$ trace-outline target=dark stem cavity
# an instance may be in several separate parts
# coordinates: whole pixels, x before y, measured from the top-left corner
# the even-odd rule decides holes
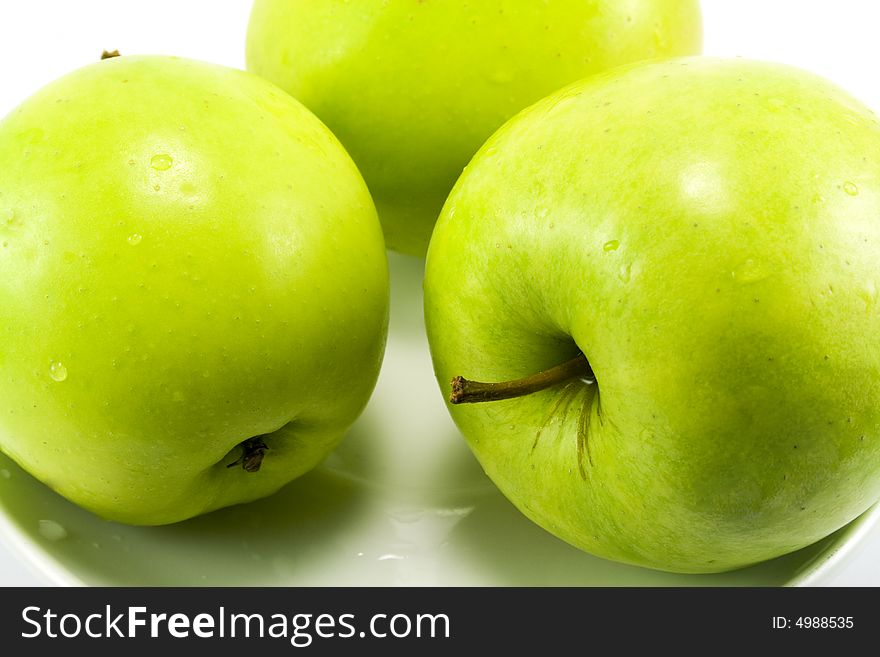
[[[227,465],[227,468],[231,468],[240,464],[245,471],[250,473],[259,472],[265,455],[269,448],[260,435],[246,440],[241,443],[242,453],[239,459]]]
[[[591,382],[595,380],[595,376],[586,358],[582,353],[574,358],[557,366],[517,380],[493,383],[474,381],[458,376],[452,379],[449,402],[453,404],[490,402],[525,396],[573,379],[580,379]]]
[[[594,384],[595,376],[586,357],[582,353],[574,358],[553,368],[516,380],[494,383],[472,381],[458,375],[451,382],[452,390],[449,400],[452,404],[488,402],[521,397],[561,384],[565,384],[550,412],[536,432],[531,451],[535,452],[542,435],[554,418],[560,413],[564,424],[573,401],[586,389],[574,384],[578,380]],[[586,395],[580,405],[576,431],[576,456],[578,473],[585,482],[594,463],[589,439],[591,410],[593,395]],[[598,387],[594,392],[599,422],[603,423]]]

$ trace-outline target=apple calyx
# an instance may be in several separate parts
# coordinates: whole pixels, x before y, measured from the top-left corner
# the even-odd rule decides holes
[[[263,459],[268,448],[260,435],[246,440],[240,443],[242,450],[242,455],[235,461],[227,465],[228,469],[240,464],[245,471],[251,473],[259,471],[261,467]]]
[[[115,49],[111,51],[105,50],[102,52],[101,59],[102,60],[118,57],[120,57],[120,53],[118,49]]]
[[[491,402],[525,396],[573,379],[579,379],[589,382],[595,381],[595,376],[586,357],[581,353],[574,358],[554,367],[520,379],[494,383],[489,383],[470,380],[458,375],[452,379],[449,400],[451,404]]]

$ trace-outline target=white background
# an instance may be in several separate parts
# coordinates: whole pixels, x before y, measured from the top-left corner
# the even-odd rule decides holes
[[[244,37],[251,0],[75,0],[28,0],[24,2],[0,1],[0,116],[8,112],[27,96],[58,76],[96,59],[103,49],[119,49],[126,54],[175,54],[243,68]],[[706,54],[775,60],[810,69],[837,82],[876,110],[880,110],[880,39],[877,32],[880,4],[872,0],[703,0]],[[833,584],[880,586],[880,529],[879,525],[847,566],[833,579]],[[31,572],[0,544],[0,585],[31,585],[44,583],[39,574]]]

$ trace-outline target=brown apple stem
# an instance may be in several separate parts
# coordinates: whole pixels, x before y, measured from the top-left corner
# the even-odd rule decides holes
[[[117,50],[110,51],[104,50],[101,56],[101,60],[103,60],[118,57],[120,56],[120,52]]]
[[[242,454],[240,458],[232,463],[228,464],[226,468],[231,468],[240,464],[245,471],[251,473],[259,471],[266,452],[269,448],[265,443],[260,435],[243,441],[240,445],[242,449]]]
[[[587,358],[582,354],[557,366],[517,380],[493,383],[474,381],[458,376],[452,379],[449,401],[453,404],[490,402],[526,396],[566,381],[576,378],[587,380],[596,380]]]

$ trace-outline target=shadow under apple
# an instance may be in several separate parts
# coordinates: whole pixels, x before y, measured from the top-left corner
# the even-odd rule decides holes
[[[397,340],[412,340],[426,343],[423,310],[423,285],[425,260],[421,258],[388,252],[391,290],[391,305],[389,330]]]
[[[0,505],[13,523],[67,573],[90,585],[162,586],[167,585],[249,585],[268,586],[288,583],[290,578],[300,579],[296,568],[318,570],[316,562],[339,555],[332,555],[334,544],[339,551],[347,551],[337,533],[350,526],[359,513],[360,500],[354,484],[318,468],[283,488],[277,494],[251,503],[230,507],[175,524],[156,527],[136,527],[105,521],[66,500],[23,471],[8,458],[0,454],[0,467],[5,474],[0,482]]]

